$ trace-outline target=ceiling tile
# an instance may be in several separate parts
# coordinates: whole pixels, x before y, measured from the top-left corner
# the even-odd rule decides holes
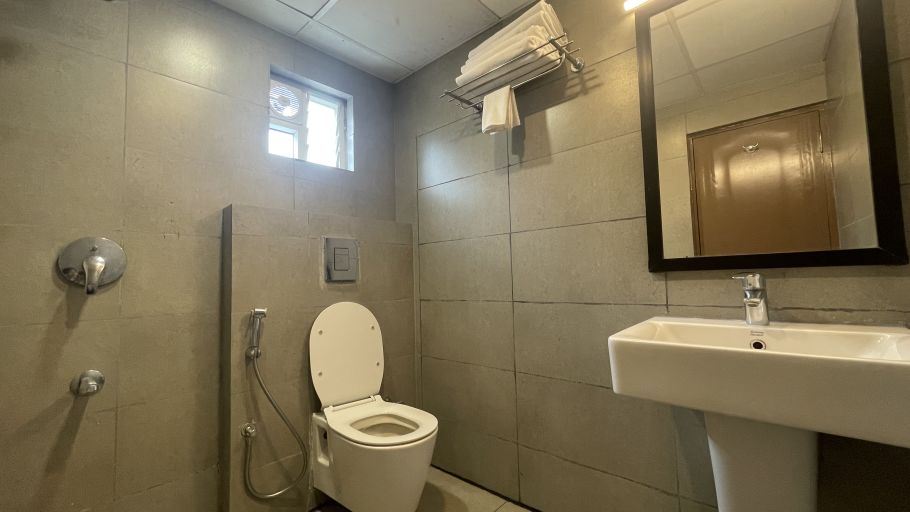
[[[669,25],[664,25],[651,31],[654,82],[658,84],[685,74],[689,72],[689,67],[678,40],[671,29]]]
[[[537,0],[479,0],[498,16],[502,18],[511,14],[518,10],[518,9],[531,4]]]
[[[328,0],[278,0],[281,2],[297,10],[302,12],[311,17],[315,15],[322,6],[326,4]]]
[[[706,91],[714,91],[727,86],[770,76],[796,71],[807,66],[824,61],[826,44],[831,25],[812,31],[797,37],[786,40],[698,71],[699,78]]]
[[[336,31],[351,37],[363,45],[411,69],[417,69],[437,58],[498,21],[497,17],[477,1],[425,0],[339,0],[319,21]]]
[[[677,24],[695,68],[701,68],[802,33],[830,23],[840,0],[821,0],[805,1],[783,0],[722,0],[678,19]]]
[[[254,3],[247,0],[214,0],[218,3],[244,16],[259,22],[269,27],[290,35],[296,34],[302,27],[308,23],[309,18],[300,12],[287,6],[276,0],[258,0]]]
[[[313,20],[299,32],[296,37],[300,41],[320,50],[351,65],[389,82],[396,82],[412,73],[409,69],[367,48],[339,33]]]

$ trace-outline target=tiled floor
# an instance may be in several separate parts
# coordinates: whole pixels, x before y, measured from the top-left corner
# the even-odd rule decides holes
[[[417,512],[520,512],[529,510],[509,502],[502,498],[439,470],[431,467],[426,486],[418,508]],[[312,512],[348,512],[346,508],[336,504],[331,504],[320,507]]]

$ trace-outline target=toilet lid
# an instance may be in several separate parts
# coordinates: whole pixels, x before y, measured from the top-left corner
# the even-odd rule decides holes
[[[381,331],[375,316],[364,306],[350,302],[339,302],[323,310],[314,322],[310,335],[310,359],[311,375],[315,389],[324,407],[346,403],[378,394],[382,381],[384,364]]]

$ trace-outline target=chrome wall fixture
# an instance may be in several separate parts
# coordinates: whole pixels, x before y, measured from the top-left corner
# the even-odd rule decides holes
[[[70,243],[60,254],[57,261],[60,274],[63,279],[75,285],[83,286],[87,295],[95,294],[98,289],[119,279],[123,274],[127,265],[126,255],[120,245],[109,239],[101,237],[86,237]]]
[[[253,443],[258,431],[254,420],[241,425],[241,435],[245,441],[244,473],[246,486],[249,493],[256,498],[263,500],[273,499],[283,495],[293,489],[303,480],[307,473],[309,455],[306,444],[298,431],[272,395],[265,383],[260,370],[258,362],[262,354],[261,343],[261,332],[263,325],[263,321],[267,315],[267,308],[253,308],[250,313],[251,326],[250,343],[245,352],[248,362],[252,364],[254,373],[262,392],[294,438],[299,446],[302,456],[302,463],[299,473],[288,485],[276,491],[270,493],[257,490],[253,482],[251,473],[253,465]]]
[[[92,369],[88,370],[77,376],[71,381],[70,388],[71,392],[77,396],[91,396],[101,391],[105,382],[105,377],[101,371]]]

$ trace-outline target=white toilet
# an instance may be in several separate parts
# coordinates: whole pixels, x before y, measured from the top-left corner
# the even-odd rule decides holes
[[[415,512],[425,484],[436,440],[438,421],[432,414],[406,405],[386,402],[379,395],[384,365],[381,330],[375,317],[366,307],[350,302],[339,302],[322,311],[312,327],[310,339],[310,363],[312,380],[323,407],[322,412],[313,414],[311,432],[312,464],[315,487],[354,512]]]

